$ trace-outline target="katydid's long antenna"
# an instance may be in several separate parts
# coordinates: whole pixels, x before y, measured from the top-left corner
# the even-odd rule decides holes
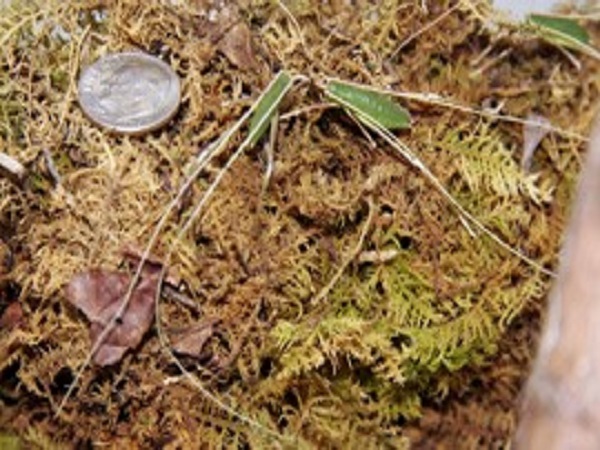
[[[133,293],[140,279],[144,265],[148,259],[153,248],[171,213],[179,203],[197,177],[213,158],[222,152],[231,138],[251,116],[257,107],[278,81],[284,72],[280,72],[271,82],[251,107],[217,143],[209,150],[210,154],[198,163],[196,169],[188,177],[180,188],[177,194],[164,211],[147,244],[126,292],[116,312],[95,341],[84,362],[79,369],[55,412],[55,416],[59,416],[82,376],[84,371],[90,364],[93,358],[108,336],[114,329],[129,305]]]
[[[277,116],[276,111],[277,107],[293,83],[296,78],[287,77],[273,99],[269,98],[270,88],[266,90],[263,98],[268,98],[268,107],[261,114],[257,121],[251,129],[249,134],[227,161],[203,195],[171,244],[168,251],[159,276],[159,287],[156,292],[155,305],[155,317],[158,335],[161,347],[193,386],[197,388],[204,397],[232,416],[245,423],[258,429],[272,437],[279,439],[283,438],[279,433],[263,425],[250,417],[239,412],[208,390],[197,377],[186,369],[171,349],[169,340],[162,328],[160,317],[160,287],[164,279],[169,262],[174,252],[176,243],[180,241],[200,214],[229,170],[249,146],[253,145],[264,131],[264,125],[269,123]],[[274,82],[271,86],[277,86]]]
[[[488,228],[462,206],[442,184],[423,162],[411,151],[409,147],[397,138],[374,117],[362,110],[354,104],[340,97],[329,89],[326,91],[328,96],[356,115],[361,120],[381,137],[405,159],[425,176],[443,196],[468,222],[486,235],[502,248],[541,272],[552,277],[556,277],[556,274],[532,259],[517,249],[512,247]],[[361,88],[351,82],[346,84],[353,85],[359,89]]]

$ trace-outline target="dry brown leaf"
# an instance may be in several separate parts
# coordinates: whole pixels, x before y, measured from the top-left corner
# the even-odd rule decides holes
[[[122,247],[121,252],[125,260],[133,267],[137,267],[143,257],[144,251],[133,244],[127,244]],[[163,283],[176,287],[182,283],[182,277],[175,268],[170,267],[164,278]],[[154,254],[150,253],[146,259],[144,264],[149,267],[146,267],[146,271],[153,266],[156,270],[160,270],[162,266],[162,262],[160,258]]]
[[[69,301],[84,313],[90,322],[90,335],[93,345],[113,316],[117,311],[129,285],[131,277],[126,273],[97,269],[92,269],[74,276],[67,287],[66,294]],[[158,282],[158,269],[147,269],[134,291],[129,304],[123,315],[106,338],[94,356],[94,363],[103,366],[114,364],[120,361],[128,349],[132,349],[138,346],[152,322],[154,314],[154,303]]]
[[[199,358],[201,357],[205,346],[208,341],[215,333],[215,328],[219,321],[216,318],[202,321],[201,323],[187,328],[178,333],[178,337],[173,344],[173,349],[178,353]]]
[[[234,65],[243,69],[251,69],[255,68],[257,64],[252,44],[252,38],[250,30],[246,23],[239,22],[229,30],[219,42],[218,48],[229,60]]]
[[[0,318],[0,329],[12,329],[18,326],[22,322],[23,316],[23,311],[21,306],[19,302],[15,301],[8,305],[9,306],[5,309]]]
[[[241,17],[238,7],[235,2],[225,2],[221,5],[214,5],[207,11],[207,19],[199,25],[199,34],[206,37],[209,42],[216,46],[217,50],[224,54],[227,59],[235,66],[244,69],[254,69],[257,65],[255,54],[252,45],[252,37],[251,32],[248,26]]]

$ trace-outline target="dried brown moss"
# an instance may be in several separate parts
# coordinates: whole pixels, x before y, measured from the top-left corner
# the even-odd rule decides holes
[[[0,329],[2,428],[11,429],[32,445],[47,445],[51,438],[61,446],[109,443],[112,447],[268,447],[273,441],[260,431],[233,420],[186,383],[161,351],[154,331],[117,368],[88,370],[62,418],[52,414],[89,348],[86,320],[65,302],[63,287],[76,272],[93,267],[115,269],[124,265],[122,250],[127,244],[142,247],[197,154],[233,124],[280,68],[317,77],[327,75],[400,90],[446,94],[466,104],[503,103],[505,112],[520,116],[536,111],[558,126],[585,133],[599,104],[597,64],[583,57],[580,72],[555,47],[514,34],[497,39],[470,10],[459,8],[437,27],[412,40],[393,58],[402,41],[451,6],[438,1],[426,15],[418,2],[360,3],[351,9],[343,2],[289,2],[301,28],[302,38],[285,12],[273,2],[237,2],[237,18],[250,27],[257,63],[251,70],[236,66],[218,51],[218,38],[208,32],[210,2],[16,2],[1,18],[0,103],[0,149],[27,164],[31,175],[23,187],[0,178],[0,223],[3,263],[0,267],[0,312],[16,300],[23,308],[24,322],[13,329]],[[165,301],[162,320],[168,332],[211,318],[220,319],[222,332],[209,340],[207,360],[182,360],[214,392],[247,415],[297,439],[293,446],[309,448],[399,448],[413,444],[419,448],[506,445],[514,428],[516,398],[530,358],[539,313],[549,281],[484,238],[472,238],[448,203],[417,173],[382,145],[375,150],[342,111],[326,108],[280,122],[273,177],[266,193],[262,193],[264,163],[260,144],[232,167],[201,220],[175,251],[169,272],[200,311]],[[554,134],[545,139],[532,164],[538,179],[530,180],[519,171],[521,127],[410,102],[415,126],[402,136],[450,191],[473,213],[512,244],[547,266],[553,267],[584,144]],[[75,84],[79,69],[107,52],[135,48],[163,56],[181,76],[184,96],[180,112],[167,129],[137,139],[110,135],[88,123],[76,103]],[[311,301],[336,272],[356,244],[369,214],[371,201],[374,215],[363,250],[395,250],[398,256],[384,264],[352,262],[326,299],[314,306]],[[191,208],[214,177],[216,164],[199,179],[171,219],[154,253],[162,257]],[[315,84],[304,84],[285,99],[281,110],[290,111],[325,101]],[[62,179],[58,188],[42,159],[43,150],[49,151]],[[540,201],[534,190],[553,195]]]

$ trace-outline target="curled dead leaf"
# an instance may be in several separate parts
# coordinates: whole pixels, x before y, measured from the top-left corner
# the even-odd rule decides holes
[[[523,126],[523,151],[521,161],[521,167],[526,172],[530,171],[534,154],[540,143],[549,132],[548,128],[551,124],[549,120],[542,116],[534,114],[529,114],[527,117],[528,123]],[[540,125],[531,124],[536,123]]]

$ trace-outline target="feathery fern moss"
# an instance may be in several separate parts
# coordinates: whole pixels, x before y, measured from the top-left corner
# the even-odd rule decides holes
[[[351,9],[342,2],[284,2],[295,15],[301,34],[285,11],[273,1],[225,2],[226,8],[212,8],[211,2],[74,1],[12,1],[8,13],[0,15],[0,150],[25,163],[31,175],[25,188],[0,178],[0,238],[6,261],[0,263],[0,316],[16,302],[24,313],[17,326],[0,328],[0,427],[17,431],[23,443],[50,447],[48,437],[80,447],[109,441],[116,447],[249,448],[324,448],[399,449],[422,445],[458,448],[465,442],[508,443],[515,416],[514,399],[527,369],[536,322],[549,281],[469,228],[433,187],[377,139],[371,142],[341,110],[319,107],[326,99],[314,83],[299,84],[282,102],[282,113],[297,111],[278,124],[273,177],[263,193],[263,141],[234,164],[199,221],[175,248],[168,279],[185,302],[165,301],[162,320],[168,334],[213,318],[218,323],[200,358],[185,356],[182,363],[225,402],[289,438],[284,445],[232,418],[194,391],[162,353],[154,331],[115,368],[88,370],[61,418],[52,415],[89,346],[88,323],[66,303],[62,289],[74,273],[94,267],[123,270],[122,247],[143,247],[159,213],[187,173],[190,162],[244,113],[279,68],[317,78],[328,76],[397,90],[445,94],[474,107],[496,99],[508,114],[523,116],[532,111],[584,134],[597,107],[600,88],[591,61],[576,71],[557,50],[534,43],[524,46],[508,37],[499,42],[462,1],[438,26],[413,39],[396,54],[399,45],[456,2],[429,2],[430,12],[415,1],[359,2]],[[521,127],[407,100],[413,127],[397,133],[464,207],[506,241],[549,268],[553,267],[583,149],[581,142],[550,134],[535,154],[532,174],[520,170]],[[74,99],[78,70],[105,53],[133,47],[165,58],[182,78],[182,109],[167,129],[133,139],[107,134],[87,121]],[[239,67],[217,48],[232,24],[212,21],[223,9],[250,32],[257,66]],[[197,181],[169,221],[154,252],[160,259],[223,162],[218,158]],[[48,174],[41,155],[48,151],[62,177],[61,191]],[[342,276],[322,299],[315,299],[342,267]],[[347,262],[366,229],[360,255]],[[55,37],[51,31],[58,26],[67,34]]]

